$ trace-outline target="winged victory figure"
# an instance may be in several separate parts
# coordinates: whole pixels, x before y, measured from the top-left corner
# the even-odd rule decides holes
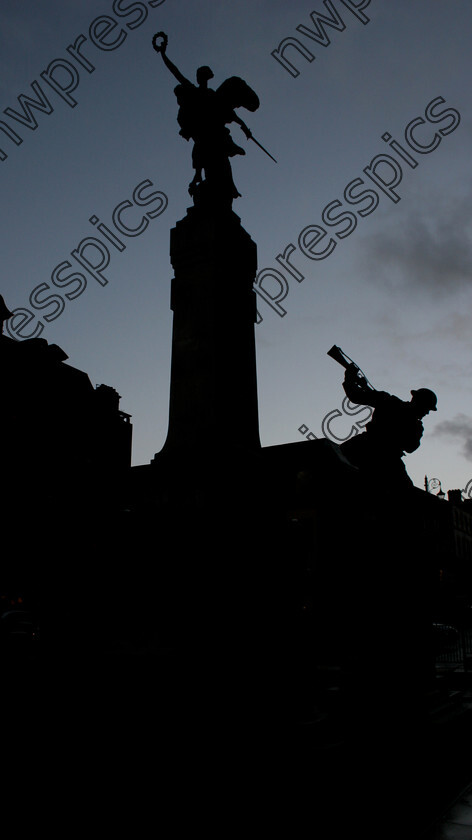
[[[244,155],[245,151],[233,141],[227,125],[232,122],[237,123],[248,138],[260,145],[252,136],[250,129],[236,113],[235,108],[243,107],[253,113],[259,106],[259,98],[244,80],[235,76],[228,78],[215,91],[207,86],[214,74],[208,66],[199,67],[196,74],[196,85],[189,81],[168,57],[166,52],[168,40],[165,33],[159,32],[153,38],[153,47],[161,56],[164,63],[179,83],[174,90],[179,107],[177,119],[180,126],[180,135],[187,140],[193,139],[192,164],[196,173],[188,189],[196,204],[202,200],[231,205],[232,200],[240,196],[234,183],[229,159],[236,155]]]

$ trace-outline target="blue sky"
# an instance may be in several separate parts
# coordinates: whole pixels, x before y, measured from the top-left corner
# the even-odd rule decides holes
[[[234,179],[243,196],[232,205],[258,247],[258,262],[267,299],[257,298],[261,321],[256,328],[261,440],[266,445],[302,440],[300,425],[321,437],[323,417],[343,404],[342,369],[325,354],[336,343],[358,362],[374,385],[409,400],[411,388],[430,387],[438,394],[438,412],[427,416],[422,447],[405,461],[415,485],[423,487],[424,475],[440,478],[444,489],[464,488],[472,478],[471,289],[472,249],[470,146],[472,141],[470,32],[472,20],[471,0],[383,0],[281,1],[267,0],[165,0],[159,4],[126,0],[1,0],[1,120],[22,142],[0,131],[3,216],[1,229],[2,279],[0,290],[10,308],[30,310],[33,319],[22,329],[24,338],[42,325],[41,336],[65,349],[71,364],[87,372],[93,384],[110,384],[121,393],[121,408],[134,417],[133,464],[147,463],[162,448],[167,432],[171,337],[169,231],[190,205],[191,146],[178,135],[175,81],[151,47],[152,34],[161,29],[169,35],[168,55],[191,81],[202,63],[213,67],[215,87],[232,74],[242,76],[258,94],[262,105],[256,113],[238,112],[278,161],[275,165],[233,125],[232,135],[248,154],[233,160]],[[89,237],[100,238],[110,253],[103,284],[84,270],[71,254]],[[123,250],[107,242],[89,220],[93,215],[118,236],[112,213],[121,204],[127,228],[142,226],[140,234],[122,234]],[[378,196],[376,209],[361,216],[369,201],[349,204],[344,193],[358,178]],[[39,89],[47,98],[42,110],[30,109],[37,127],[29,129],[18,96],[37,97]],[[284,53],[292,72],[271,54],[287,39],[296,37],[311,61],[289,46]],[[339,21],[338,28],[325,26],[326,46],[314,40],[316,12]],[[340,412],[329,427],[340,438],[349,434],[353,419]],[[81,278],[61,288],[52,282],[53,271],[64,281],[75,270],[88,281],[81,294]],[[300,282],[276,261],[291,244],[290,258]],[[281,270],[286,296],[272,307],[266,302],[283,288],[270,272]],[[364,170],[386,183],[398,180],[398,186],[383,190]],[[344,224],[325,221],[337,213],[350,213]],[[139,195],[150,203],[139,207],[132,195],[143,181]],[[314,256],[330,241],[332,251],[324,259]],[[231,417],[226,418],[228,434],[238,436]],[[326,236],[314,245],[314,231],[322,227]],[[93,246],[87,253],[91,262],[100,258]],[[48,72],[55,88],[40,75]]]

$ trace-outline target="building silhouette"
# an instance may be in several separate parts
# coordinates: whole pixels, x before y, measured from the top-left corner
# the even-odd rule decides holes
[[[13,602],[19,597],[37,613],[40,600],[48,604],[53,614],[65,616],[70,612],[74,616],[58,621],[66,638],[72,640],[72,631],[65,628],[77,624],[81,613],[87,613],[87,599],[93,598],[93,581],[104,558],[97,558],[95,554],[102,531],[119,506],[126,476],[131,464],[132,428],[129,415],[119,410],[119,395],[113,388],[103,385],[94,388],[87,374],[67,364],[67,355],[61,348],[42,339],[32,339],[19,342],[1,334],[0,339],[0,361],[2,372],[2,398],[0,428],[2,452],[1,485],[3,578],[0,585],[0,595]]]
[[[451,490],[448,502],[417,489],[407,495],[375,486],[345,458],[340,447],[326,439],[262,447],[259,436],[254,328],[256,312],[253,284],[257,266],[256,247],[231,209],[216,212],[208,207],[192,207],[171,233],[173,335],[168,434],[164,446],[148,464],[131,467],[131,417],[119,410],[119,394],[109,385],[92,386],[87,374],[67,364],[65,351],[41,338],[19,342],[0,336],[3,377],[2,434],[2,490],[5,527],[3,591],[24,593],[36,604],[41,581],[49,605],[60,610],[74,643],[116,654],[144,649],[151,655],[170,650],[193,657],[204,654],[210,671],[216,661],[242,662],[263,685],[279,685],[280,703],[300,707],[316,691],[319,669],[329,662],[362,674],[366,649],[377,662],[385,681],[401,655],[403,666],[399,682],[419,683],[429,675],[431,647],[430,629],[433,618],[455,620],[472,603],[470,506]]]
[[[431,572],[434,576],[434,585],[432,609],[434,620],[460,625],[467,621],[472,605],[472,499],[463,500],[461,490],[449,490],[446,498],[427,492],[416,490],[418,517],[424,532],[424,545]]]

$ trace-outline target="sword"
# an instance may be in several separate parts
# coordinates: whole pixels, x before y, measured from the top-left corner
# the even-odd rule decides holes
[[[273,161],[277,163],[276,159],[254,138],[251,133],[249,138],[247,139],[250,139],[258,145]]]

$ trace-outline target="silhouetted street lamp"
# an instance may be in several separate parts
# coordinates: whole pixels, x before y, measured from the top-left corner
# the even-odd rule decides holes
[[[425,491],[430,494],[432,490],[439,487],[439,491],[435,494],[439,499],[444,500],[446,495],[442,489],[441,482],[438,478],[433,478],[429,480],[426,475],[424,482]]]

